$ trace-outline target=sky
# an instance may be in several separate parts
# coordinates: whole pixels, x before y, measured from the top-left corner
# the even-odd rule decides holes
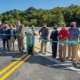
[[[58,6],[63,7],[67,7],[71,5],[72,4],[76,5],[74,4],[79,5],[80,5],[80,0],[0,0],[0,13],[1,13],[11,10],[16,9],[24,11],[25,10],[30,7],[34,7],[38,9],[40,8],[45,9],[51,9]]]

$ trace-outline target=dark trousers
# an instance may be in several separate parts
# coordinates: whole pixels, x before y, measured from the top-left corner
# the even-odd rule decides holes
[[[5,45],[7,42],[7,49],[9,49],[8,39],[3,39],[3,47],[5,50]]]
[[[57,55],[57,43],[52,43],[52,54],[55,59]]]

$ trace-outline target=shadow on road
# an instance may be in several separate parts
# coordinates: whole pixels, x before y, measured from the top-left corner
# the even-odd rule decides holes
[[[25,62],[31,63],[29,64],[34,64],[35,65],[36,64],[41,65],[47,67],[58,69],[63,70],[73,71],[69,69],[64,66],[63,66],[52,61],[44,57],[36,55],[37,56],[32,56]]]
[[[13,58],[17,58],[23,55],[23,53],[20,53],[16,51],[12,51],[4,50],[0,49],[0,57],[5,56],[5,57],[8,56],[6,57],[11,56]]]

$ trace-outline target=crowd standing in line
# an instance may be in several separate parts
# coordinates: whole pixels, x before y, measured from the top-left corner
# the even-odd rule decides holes
[[[53,42],[49,42],[51,43],[52,51],[52,57],[55,58],[56,58],[61,61],[62,62],[63,62],[67,59],[70,59],[71,57],[71,61],[74,61],[76,56],[77,46],[77,44],[69,44],[61,42],[59,42],[59,54],[58,59],[57,57],[58,49],[57,51],[58,47],[58,41],[66,41],[64,42],[69,41],[78,41],[79,35],[79,30],[76,26],[76,22],[71,22],[70,27],[69,29],[66,28],[66,24],[64,23],[61,24],[61,29],[62,30],[58,31],[58,26],[56,24],[53,26],[53,30],[50,35],[50,41],[55,41]],[[14,45],[15,45],[15,41],[17,38],[18,47],[18,51],[21,52],[25,52],[24,37],[25,33],[24,29],[24,25],[20,23],[20,20],[17,21],[16,30],[15,28],[14,30],[12,25],[8,26],[7,24],[0,25],[0,44],[2,40],[3,44],[3,50],[7,49],[6,48],[6,45],[5,45],[7,42],[7,48],[10,52],[12,47],[13,47],[13,52],[15,50]],[[41,41],[41,51],[39,51],[43,53],[43,55],[46,55],[47,49],[47,44],[49,36],[49,29],[47,28],[47,24],[45,23],[43,23],[43,27],[39,30],[39,33]],[[32,30],[31,28],[33,35],[33,36],[37,35],[35,32],[34,25],[32,25]],[[67,45],[68,47],[68,56],[65,55],[67,55],[66,51]],[[10,35],[7,35],[8,34]],[[13,46],[12,45],[13,43]]]
[[[55,58],[57,57],[57,55],[58,51],[57,53],[58,49],[57,51],[58,45],[58,40],[59,42],[59,56],[58,56],[57,60],[61,60],[59,61],[63,62],[67,59],[71,59],[69,60],[74,61],[76,57],[77,48],[77,44],[74,44],[70,43],[72,44],[67,44],[66,41],[78,41],[79,35],[79,30],[76,26],[76,22],[71,22],[70,27],[69,29],[66,28],[66,24],[64,23],[61,24],[61,29],[59,32],[57,29],[58,26],[56,25],[54,25],[53,29],[55,29],[51,32],[50,39],[51,41],[55,41],[54,42],[50,42],[52,47],[52,57]],[[47,27],[45,26],[48,24],[43,24],[43,26],[40,30],[39,32],[40,38],[43,38],[41,43],[41,51],[39,52],[42,52],[45,56],[47,49],[47,41],[44,41],[43,39],[48,40],[49,31]],[[66,51],[67,53],[67,45],[68,47],[68,57],[67,55]],[[43,45],[44,47],[44,53],[43,50]]]
[[[13,48],[13,52],[15,49],[14,50],[15,41],[17,38],[18,46],[18,51],[21,52],[25,52],[24,39],[24,33],[25,35],[24,29],[24,25],[20,23],[20,20],[17,20],[16,30],[15,28],[14,30],[12,25],[5,24],[1,25],[0,26],[0,43],[2,38],[3,44],[3,50],[6,50],[6,42],[7,44],[7,50],[11,51],[12,46]],[[12,45],[13,43],[13,47]]]

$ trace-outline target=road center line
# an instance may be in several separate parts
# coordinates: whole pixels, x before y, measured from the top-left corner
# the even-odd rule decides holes
[[[1,78],[0,79],[1,80],[3,80],[10,76],[13,72],[17,69],[29,58],[30,58],[31,55],[29,55],[25,58],[23,60],[14,67]],[[39,47],[40,47],[40,43],[36,46],[35,47],[34,49],[36,50],[34,51],[38,51],[38,49],[35,48]],[[26,55],[25,53],[25,56],[23,55],[25,57]],[[21,59],[20,58],[20,60],[21,60]],[[3,72],[4,72],[4,71],[3,70]]]
[[[2,75],[4,73],[13,66],[20,60],[26,56],[26,54],[25,54],[19,58],[15,61],[6,67],[1,71],[0,70],[0,75]]]
[[[29,55],[25,58],[13,68],[0,79],[0,80],[4,80],[10,75],[18,68],[29,58],[30,58],[31,55]]]

